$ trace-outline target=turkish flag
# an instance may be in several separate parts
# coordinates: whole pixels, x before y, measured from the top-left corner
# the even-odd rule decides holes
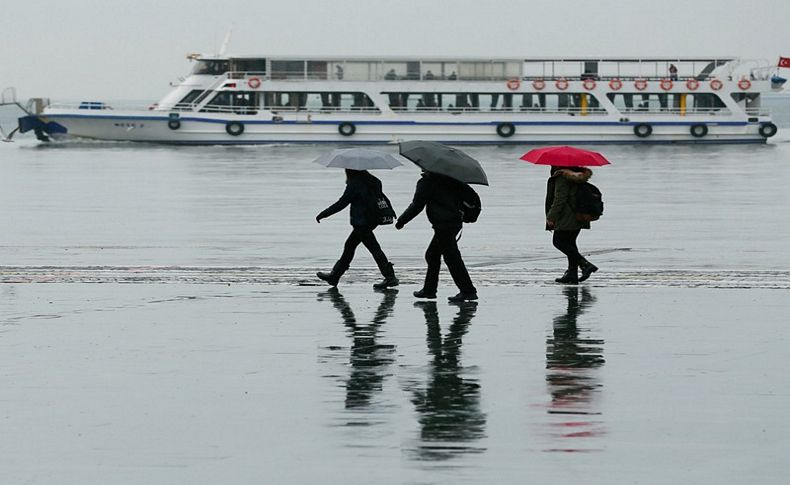
[[[785,68],[790,68],[790,58],[786,57],[779,57],[778,67]]]

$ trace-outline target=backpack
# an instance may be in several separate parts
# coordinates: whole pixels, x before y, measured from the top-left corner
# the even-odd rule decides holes
[[[468,184],[462,183],[459,185],[460,189],[460,209],[462,216],[462,222],[467,223],[475,223],[478,219],[482,208],[480,199],[477,193]]]
[[[577,221],[584,222],[589,222],[598,220],[603,213],[604,207],[601,191],[594,185],[587,182],[579,183],[575,198],[576,202],[575,209]]]
[[[381,192],[373,198],[370,209],[371,219],[375,221],[379,225],[384,225],[393,224],[396,218],[396,214],[389,200],[385,194]]]

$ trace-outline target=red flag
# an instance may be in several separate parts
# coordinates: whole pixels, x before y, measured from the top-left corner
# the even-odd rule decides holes
[[[779,57],[778,67],[783,68],[790,68],[790,58],[786,57]]]

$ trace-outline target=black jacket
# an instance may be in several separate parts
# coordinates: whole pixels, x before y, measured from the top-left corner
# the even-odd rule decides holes
[[[349,178],[347,182],[346,188],[339,200],[327,208],[318,215],[318,219],[322,219],[330,216],[342,210],[350,204],[350,224],[353,226],[376,226],[378,223],[371,209],[382,189],[381,181],[369,173],[366,173]]]
[[[425,208],[428,218],[432,225],[462,225],[461,198],[461,183],[446,176],[425,172],[417,183],[413,201],[398,219],[398,225],[404,225],[413,219]]]

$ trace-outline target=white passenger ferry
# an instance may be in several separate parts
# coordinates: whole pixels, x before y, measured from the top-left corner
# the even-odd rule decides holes
[[[673,59],[363,59],[206,56],[188,55],[195,64],[193,71],[156,104],[140,109],[127,109],[94,100],[73,105],[50,105],[19,120],[19,131],[34,131],[41,140],[65,137],[177,144],[345,143],[360,144],[382,144],[414,139],[431,140],[453,144],[554,143],[764,142],[778,131],[768,111],[761,106],[761,94],[783,88],[777,78],[770,78],[774,68],[765,62],[736,59],[681,58]]]

